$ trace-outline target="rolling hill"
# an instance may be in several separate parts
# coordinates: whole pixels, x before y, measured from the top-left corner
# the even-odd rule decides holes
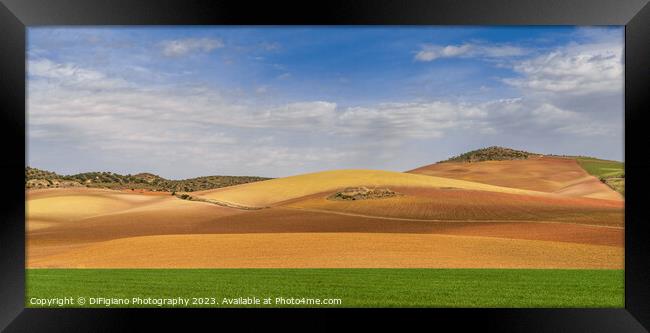
[[[111,173],[89,173],[67,176],[30,168],[26,169],[26,182],[49,180],[50,187],[27,190],[27,266],[33,268],[135,268],[315,267],[542,268],[623,268],[624,199],[593,174],[616,174],[615,165],[588,160],[586,166],[573,157],[544,156],[500,149],[466,155],[461,160],[432,164],[406,172],[354,169],[326,171],[273,179],[214,178],[214,183],[204,184],[201,178],[183,181],[171,181],[150,173],[123,176]],[[131,191],[135,187],[147,191]]]
[[[408,173],[464,180],[500,186],[525,189],[529,190],[583,197],[613,200],[622,200],[621,195],[609,187],[597,178],[591,175],[573,158],[549,156],[534,156],[526,159],[472,162],[448,162],[432,164],[408,171]]]
[[[520,150],[496,146],[490,146],[492,147],[483,148],[467,152],[440,162],[440,163],[449,162],[473,162],[490,161],[513,160],[520,160],[527,159],[530,157],[539,156],[541,155]]]
[[[25,185],[26,189],[60,188],[75,187],[88,187],[97,188],[116,189],[120,190],[127,189],[170,192],[178,191],[189,192],[212,189],[259,181],[270,179],[271,178],[244,176],[209,176],[178,180],[169,180],[154,174],[148,173],[141,173],[134,175],[125,175],[109,172],[90,172],[64,176],[56,173],[29,167],[25,167]]]
[[[332,192],[349,187],[361,186],[370,187],[451,188],[520,194],[543,195],[543,193],[530,190],[499,186],[449,178],[378,170],[349,169],[345,170],[336,170],[305,174],[294,176],[241,185],[220,189],[197,192],[196,196],[245,206],[262,207],[278,204],[285,201],[324,192]]]

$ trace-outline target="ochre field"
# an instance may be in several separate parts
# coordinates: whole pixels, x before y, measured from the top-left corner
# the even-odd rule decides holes
[[[79,188],[32,190],[27,191],[27,268],[595,268],[622,269],[624,261],[624,202],[622,196],[583,170],[573,158],[537,157],[527,160],[441,163],[423,167],[404,173],[373,170],[339,170],[307,174],[191,193],[194,198],[211,202],[183,200],[170,194]],[[400,195],[388,198],[346,201],[328,200],[334,192],[353,186],[389,188]]]
[[[576,160],[571,158],[549,157],[533,157],[525,160],[489,161],[477,163],[439,163],[421,167],[407,172],[409,173],[434,176],[485,183],[486,184],[562,194],[581,197],[615,200],[622,199],[620,195],[581,168]]]

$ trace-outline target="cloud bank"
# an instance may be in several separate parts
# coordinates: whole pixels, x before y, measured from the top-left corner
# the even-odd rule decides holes
[[[464,43],[466,44],[452,45],[446,45],[446,46],[426,44],[421,46],[420,50],[415,53],[414,59],[417,61],[428,62],[443,58],[453,58],[457,57],[464,58],[484,58],[488,59],[510,57],[525,55],[528,51],[524,48],[508,45],[493,45],[470,43]]]
[[[29,163],[66,173],[105,169],[124,173],[149,171],[176,178],[213,174],[280,176],[336,168],[390,168],[404,170],[447,157],[441,147],[475,147],[498,144],[556,153],[563,146],[580,148],[597,141],[622,142],[623,73],[622,46],[617,39],[565,44],[540,52],[513,45],[465,43],[444,46],[424,45],[416,52],[415,60],[427,63],[443,58],[502,60],[497,65],[510,71],[495,81],[516,91],[513,97],[473,100],[461,98],[433,99],[424,97],[360,103],[346,103],[330,98],[275,98],[267,84],[257,85],[248,91],[234,92],[201,82],[178,82],[161,75],[157,83],[145,83],[95,67],[86,66],[41,55],[31,56],[28,62],[28,127]],[[221,40],[202,38],[166,40],[159,44],[162,57],[178,58],[196,53],[208,53],[225,46]],[[269,47],[276,51],[279,44],[273,43]],[[498,87],[484,89],[480,91],[495,91]]]

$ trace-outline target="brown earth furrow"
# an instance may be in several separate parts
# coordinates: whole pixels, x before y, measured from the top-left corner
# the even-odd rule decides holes
[[[378,218],[392,218],[398,220],[427,221],[537,221],[575,223],[589,225],[598,225],[621,228],[624,223],[624,204],[618,201],[584,198],[562,197],[542,197],[519,194],[499,193],[459,189],[422,189],[398,187],[393,189],[402,194],[396,197],[370,200],[338,201],[326,199],[330,193],[320,193],[282,203],[283,207],[345,215]]]
[[[432,223],[510,223],[514,222],[521,223],[559,224],[578,225],[599,228],[608,228],[612,229],[623,230],[624,228],[622,227],[583,223],[561,222],[554,221],[532,220],[494,220],[486,219],[482,220],[460,219],[455,220],[433,219],[427,219],[405,218],[381,216],[376,216],[361,214],[342,212],[330,210],[292,207],[284,207],[287,209],[309,212],[330,214],[353,217],[358,217],[370,219],[376,219],[398,221],[406,221]]]

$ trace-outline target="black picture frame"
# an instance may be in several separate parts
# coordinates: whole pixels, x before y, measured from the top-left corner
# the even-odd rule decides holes
[[[3,153],[0,163],[4,183],[0,225],[0,327],[8,332],[37,331],[116,331],[152,329],[152,325],[186,329],[198,326],[200,321],[210,329],[222,328],[225,321],[242,324],[287,325],[287,320],[303,329],[316,329],[354,318],[365,318],[368,325],[402,327],[415,319],[439,327],[451,327],[455,330],[471,327],[483,330],[539,332],[645,332],[650,326],[650,243],[646,239],[650,230],[650,214],[644,205],[644,189],[650,187],[650,156],[647,152],[650,136],[645,128],[649,125],[650,49],[650,7],[647,0],[480,0],[446,1],[333,0],[297,3],[270,1],[207,1],[153,0],[142,1],[104,0],[0,0],[0,118]],[[625,237],[625,309],[288,309],[187,309],[157,311],[153,309],[30,309],[24,307],[25,271],[24,184],[20,181],[24,175],[25,159],[25,51],[27,27],[49,25],[175,25],[179,24],[300,25],[554,25],[625,25],[625,166],[626,170]],[[278,321],[279,315],[292,317]]]

